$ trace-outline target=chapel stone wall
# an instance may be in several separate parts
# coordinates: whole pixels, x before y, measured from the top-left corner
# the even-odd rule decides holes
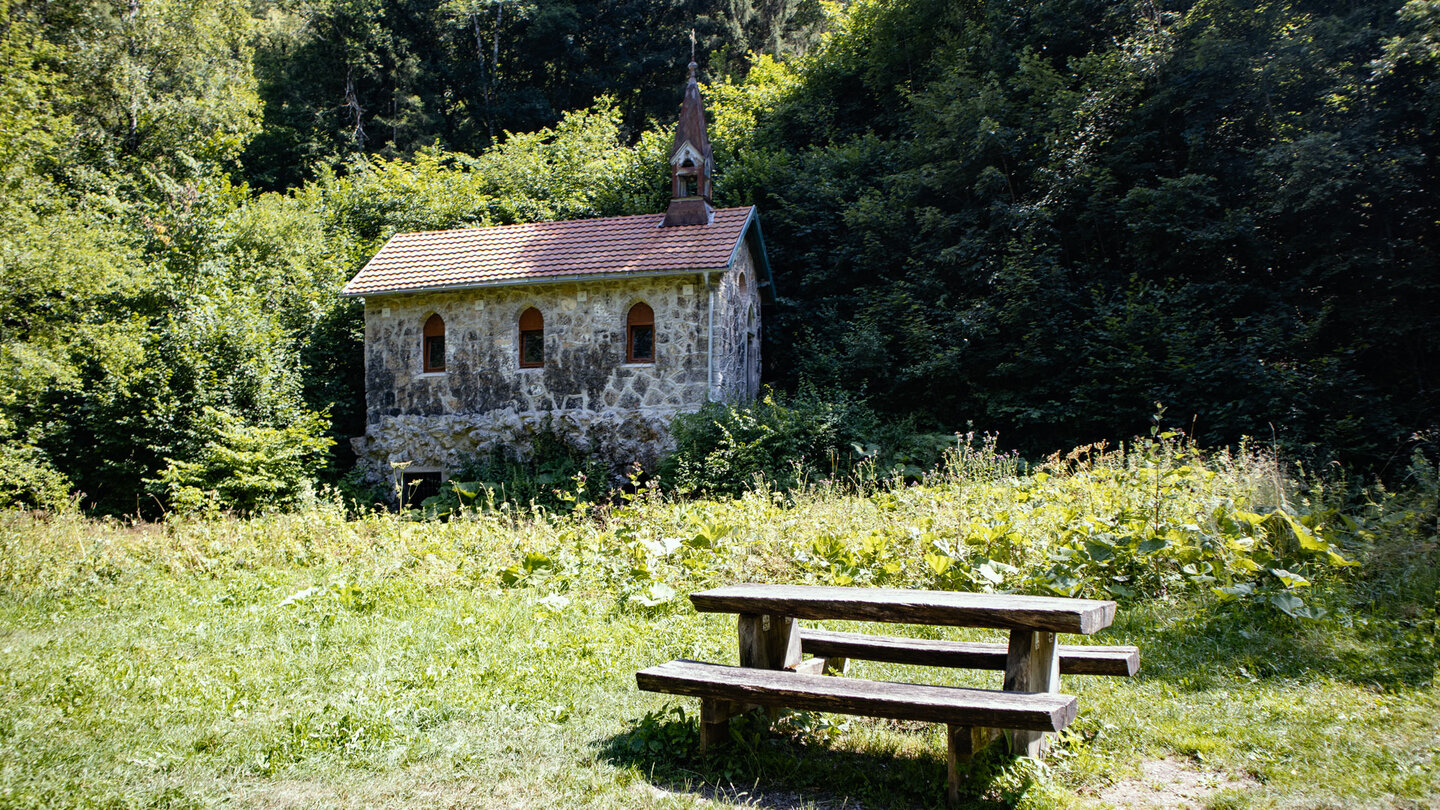
[[[720,279],[716,292],[715,317],[715,398],[727,402],[743,401],[754,398],[759,392],[761,367],[760,340],[760,316],[761,300],[753,255],[748,240],[741,245],[733,266]]]
[[[544,424],[621,466],[635,460],[648,465],[669,447],[668,424],[677,411],[697,409],[707,398],[707,356],[708,292],[700,275],[683,276],[377,296],[367,299],[365,315],[367,435],[354,444],[372,479],[384,479],[398,470],[451,472],[469,456],[503,445],[523,450]],[[632,305],[643,301],[655,311],[655,362],[625,363],[626,317]],[[545,367],[520,368],[518,319],[532,305],[544,316]],[[444,372],[424,373],[421,356],[422,329],[432,313],[445,321],[446,367]]]

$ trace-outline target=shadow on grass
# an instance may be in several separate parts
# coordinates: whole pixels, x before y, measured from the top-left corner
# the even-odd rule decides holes
[[[760,808],[890,808],[945,807],[946,771],[943,747],[917,755],[876,746],[875,750],[859,751],[833,747],[855,737],[809,712],[786,712],[775,725],[760,710],[732,719],[730,743],[701,755],[697,717],[674,705],[642,717],[630,730],[598,742],[598,756],[608,763],[640,773],[656,792],[683,793]],[[959,807],[992,810],[1014,805],[1033,784],[1000,746],[991,746],[970,764]],[[855,720],[851,724],[885,721]]]
[[[1178,606],[1134,605],[1122,608],[1107,637],[1140,646],[1142,659],[1141,678],[1166,681],[1184,689],[1203,690],[1223,686],[1236,680],[1326,678],[1384,690],[1416,688],[1432,683],[1440,663],[1440,647],[1426,624],[1347,611],[1334,613],[1319,621],[1297,620],[1263,604],[1191,604]]]

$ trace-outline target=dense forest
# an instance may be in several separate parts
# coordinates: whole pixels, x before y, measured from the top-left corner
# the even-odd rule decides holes
[[[1416,444],[1437,441],[1440,322],[1440,3],[1435,0],[1273,3],[938,0],[666,0],[643,2],[461,0],[253,0],[0,0],[0,483],[0,502],[49,508],[72,500],[98,512],[156,514],[180,491],[226,490],[282,506],[316,478],[337,478],[349,467],[346,439],[363,431],[359,308],[338,289],[395,231],[661,211],[665,153],[695,30],[716,152],[718,205],[759,204],[780,300],[766,315],[766,378],[779,387],[846,391],[922,430],[998,430],[1004,444],[1035,453],[1138,432],[1158,403],[1206,445],[1254,436],[1309,458],[1382,474]]]

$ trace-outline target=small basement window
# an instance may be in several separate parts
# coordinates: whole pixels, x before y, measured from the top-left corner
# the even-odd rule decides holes
[[[407,509],[418,508],[425,499],[440,494],[442,473],[437,472],[411,472],[403,473],[401,481],[402,489],[400,497],[401,507]]]
[[[647,304],[641,302],[634,305],[630,310],[627,317],[627,350],[626,361],[632,363],[653,363],[655,358],[654,349],[654,310]]]
[[[545,358],[544,349],[544,327],[543,316],[538,309],[531,307],[522,312],[519,321],[519,364],[521,368],[534,368],[543,367]]]
[[[432,314],[423,326],[422,351],[422,370],[427,373],[442,372],[446,371],[445,346],[445,325],[443,319],[437,314]]]

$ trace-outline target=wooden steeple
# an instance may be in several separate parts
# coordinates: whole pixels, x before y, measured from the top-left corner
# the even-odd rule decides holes
[[[711,178],[713,169],[712,149],[709,142],[703,104],[696,76],[698,65],[692,60],[688,66],[689,72],[670,160],[672,168],[672,197],[662,226],[703,225],[710,223],[713,214]]]

